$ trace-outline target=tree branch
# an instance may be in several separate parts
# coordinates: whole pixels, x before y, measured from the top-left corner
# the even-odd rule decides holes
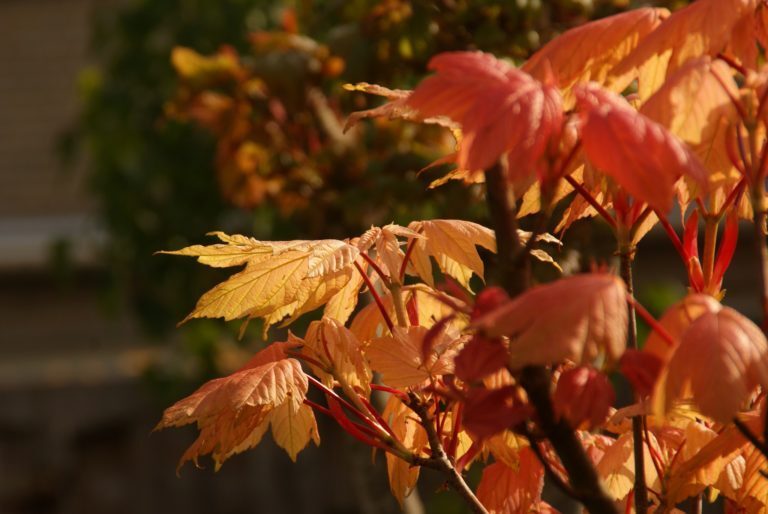
[[[568,475],[571,488],[580,502],[593,514],[619,514],[616,506],[605,490],[595,469],[585,452],[574,430],[564,421],[555,417],[551,396],[551,376],[544,366],[527,366],[522,370],[521,383],[537,413],[539,426],[554,448]],[[502,168],[498,164],[486,171],[487,201],[497,240],[499,274],[501,282],[510,296],[516,296],[528,287],[530,279],[529,266],[526,261],[517,267],[515,257],[523,248],[517,233],[517,227],[513,205],[507,193],[508,189]]]
[[[430,449],[432,454],[430,459],[419,463],[446,473],[448,477],[447,482],[454,490],[458,492],[476,514],[489,514],[482,504],[465,481],[446,454],[436,430],[433,418],[429,413],[427,406],[420,400],[416,394],[411,392],[407,406],[418,415],[427,433]]]

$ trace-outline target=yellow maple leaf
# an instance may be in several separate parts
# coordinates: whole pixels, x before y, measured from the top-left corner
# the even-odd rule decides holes
[[[737,25],[741,22],[743,17],[752,17],[755,7],[753,0],[699,0],[675,12],[661,23],[659,27],[644,38],[634,50],[611,71],[611,75],[616,77],[610,85],[615,90],[621,90],[633,80],[638,78],[640,99],[645,100],[658,90],[667,78],[689,60],[704,55],[715,56],[726,48]]]
[[[288,454],[292,461],[296,461],[297,454],[306,447],[310,440],[314,441],[317,446],[321,443],[314,414],[312,408],[304,404],[284,403],[272,411],[269,416],[273,437],[277,445],[284,449]]]
[[[390,397],[381,416],[388,424],[399,441],[406,447],[418,455],[423,454],[422,450],[427,444],[428,438],[425,430],[419,423],[414,413],[395,396]],[[397,501],[402,505],[404,498],[411,493],[418,479],[420,467],[414,466],[390,453],[386,453],[387,468],[390,488]]]
[[[293,319],[303,313],[316,309],[334,297],[350,280],[355,271],[353,264],[361,252],[357,247],[344,241],[334,240],[265,242],[238,235],[231,236],[218,232],[214,232],[224,243],[205,246],[195,245],[176,251],[160,252],[175,255],[194,256],[202,263],[214,267],[227,267],[245,265],[244,269],[204,294],[199,300],[195,309],[183,320],[202,317],[219,317],[229,320],[245,317],[251,318],[264,317],[267,327],[290,315]]]
[[[430,257],[435,259],[441,271],[457,280],[463,286],[468,288],[469,281],[473,273],[484,279],[484,266],[475,246],[481,246],[492,252],[496,253],[496,239],[493,231],[476,223],[460,220],[430,220],[413,222],[408,225],[410,229],[423,235],[421,239],[415,241],[407,271],[412,274],[418,276],[427,284],[434,287],[434,281]]]

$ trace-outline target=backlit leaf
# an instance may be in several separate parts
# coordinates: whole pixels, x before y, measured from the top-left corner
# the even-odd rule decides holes
[[[641,99],[645,99],[655,92],[670,75],[681,67],[689,60],[704,55],[715,56],[726,48],[736,26],[744,16],[750,16],[755,8],[755,0],[699,0],[675,12],[641,42],[611,73],[617,77],[618,87],[625,86],[632,80],[639,77],[639,91]]]
[[[319,378],[331,389],[334,384],[334,376],[344,380],[346,384],[368,395],[370,391],[370,384],[372,380],[372,375],[362,352],[361,344],[352,332],[336,319],[325,317],[321,320],[312,322],[308,328],[303,340],[304,346],[300,352],[319,362],[332,373],[327,372],[310,363],[313,373]]]
[[[166,410],[156,429],[184,425],[195,422],[200,430],[198,438],[182,457],[179,467],[189,460],[197,462],[198,456],[211,453],[217,468],[230,456],[258,444],[264,431],[271,412],[282,405],[296,412],[302,404],[308,388],[308,380],[297,360],[286,356],[285,351],[294,347],[292,343],[274,343],[257,354],[242,368],[229,376],[209,381],[188,397],[181,400]]]
[[[425,117],[446,116],[460,124],[463,136],[457,157],[458,168],[474,171],[485,170],[505,154],[516,177],[524,180],[528,176],[533,177],[534,167],[546,150],[550,140],[559,136],[563,119],[561,98],[555,87],[540,83],[524,72],[488,54],[477,52],[451,52],[437,55],[429,62],[429,68],[437,73],[421,82],[408,100],[408,104],[419,110]]]
[[[703,187],[707,184],[707,172],[696,155],[681,141],[664,127],[634,110],[624,99],[593,84],[588,84],[575,89],[582,119],[581,134],[584,151],[590,162],[613,179],[637,200],[645,202],[664,214],[671,210],[675,194],[675,184],[681,176],[686,175]]]
[[[496,239],[493,231],[476,223],[460,220],[430,220],[409,223],[409,227],[412,231],[420,233],[423,237],[414,241],[414,247],[411,254],[410,272],[417,275],[426,283],[433,286],[434,282],[430,257],[435,259],[442,272],[452,277],[465,287],[469,286],[469,280],[473,273],[482,279],[484,275],[484,266],[475,246],[481,246],[492,252],[496,253]]]
[[[390,386],[398,388],[416,387],[422,385],[428,378],[453,372],[453,359],[462,341],[456,334],[448,330],[444,330],[439,333],[432,347],[433,351],[425,361],[422,357],[422,342],[428,330],[424,327],[419,326],[406,328],[394,327],[392,334],[373,339],[365,349],[366,355],[370,362],[372,369],[381,373],[383,382]]]
[[[312,440],[317,445],[321,444],[315,418],[312,408],[304,404],[296,405],[289,403],[284,403],[272,411],[269,415],[273,437],[277,445],[284,449],[288,454],[292,461],[296,461],[297,454]]]
[[[382,414],[383,418],[392,429],[398,439],[408,448],[412,450],[417,454],[422,454],[421,450],[427,445],[427,435],[424,429],[419,423],[415,414],[409,409],[395,396],[391,396]],[[401,505],[405,497],[411,493],[418,479],[420,466],[413,466],[407,462],[389,453],[386,453],[387,469],[391,491]]]
[[[667,9],[647,8],[640,8],[586,23],[561,34],[540,49],[523,65],[522,69],[539,80],[546,80],[546,73],[553,73],[561,90],[567,90],[576,83],[593,81],[606,86],[610,71],[636,47],[641,40],[654,30],[669,13]],[[625,87],[620,87],[613,92],[620,93]]]
[[[245,317],[251,318],[264,317],[267,326],[289,316],[295,317],[319,307],[328,301],[347,284],[355,271],[352,266],[361,251],[356,246],[337,240],[264,242],[238,235],[232,236],[221,233],[214,233],[225,243],[206,246],[196,245],[176,251],[164,253],[197,257],[199,262],[216,267],[227,267],[245,264],[245,268],[203,295],[198,302],[196,308],[185,320],[202,317],[219,317],[229,320]]]
[[[516,469],[509,467],[503,463],[497,462],[486,467],[483,472],[477,491],[477,497],[491,514],[512,514],[527,513],[532,506],[540,501],[544,483],[544,470],[538,459],[530,448],[522,448],[519,453],[519,467]]]
[[[703,414],[725,423],[731,420],[756,386],[768,387],[768,342],[759,327],[731,308],[724,307],[716,312],[707,312],[696,318],[682,335],[680,343],[672,355],[658,388],[664,388],[665,410],[670,410],[674,401],[686,398],[690,395]]]
[[[597,273],[573,276],[548,284],[534,287],[513,300],[478,320],[475,325],[486,334],[495,337],[505,335],[510,337],[510,362],[515,368],[533,364],[547,365],[569,359],[579,363],[590,364],[600,353],[604,354],[612,361],[617,361],[625,349],[627,322],[626,290],[623,282],[615,276]]]

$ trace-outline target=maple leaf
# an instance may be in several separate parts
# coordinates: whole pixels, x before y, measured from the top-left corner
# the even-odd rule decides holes
[[[400,271],[405,255],[401,248],[401,243],[397,237],[406,238],[419,239],[423,236],[409,228],[393,224],[390,224],[383,227],[372,227],[355,241],[356,246],[363,252],[367,251],[372,248],[376,250],[376,260],[379,264],[383,272],[388,276],[389,280],[396,283],[400,283]]]
[[[166,409],[156,429],[197,423],[200,433],[197,439],[181,458],[179,468],[188,460],[197,461],[199,456],[211,453],[218,469],[227,458],[258,444],[275,409],[282,407],[289,408],[294,418],[293,422],[309,432],[311,437],[317,437],[312,413],[300,412],[308,387],[308,380],[296,358],[288,358],[285,352],[297,345],[291,343],[274,343],[259,352],[239,370],[229,376],[209,381],[192,394]],[[278,439],[294,458],[302,440],[296,433],[299,429],[281,420],[289,414],[281,412],[272,431],[290,430],[291,434],[278,434]],[[309,415],[313,418],[310,424]]]
[[[455,279],[464,287],[469,289],[469,282],[473,273],[484,280],[484,266],[476,248],[480,246],[494,253],[497,251],[495,235],[493,231],[479,224],[462,220],[453,220],[438,219],[412,222],[407,227],[422,237],[408,242],[413,245],[411,252],[407,272],[418,277],[430,286],[434,286],[434,279],[431,258],[436,261],[441,272]],[[535,248],[531,253],[534,258],[559,267],[548,253]],[[537,241],[560,245],[563,243],[549,233],[537,235]],[[518,229],[518,236],[523,244],[527,243],[531,233]]]
[[[455,375],[461,380],[467,382],[473,382],[483,378],[488,375],[497,371],[506,365],[508,358],[508,351],[505,344],[500,340],[490,340],[479,335],[475,335],[460,351],[454,360],[455,366]]]
[[[495,460],[503,463],[507,466],[514,469],[519,469],[519,456],[521,449],[529,445],[528,440],[523,436],[516,434],[510,430],[504,430],[503,432],[495,435],[490,438],[483,441],[484,446],[493,456]]]
[[[657,90],[666,79],[689,60],[704,55],[715,56],[725,49],[734,32],[734,28],[746,17],[751,17],[755,8],[755,0],[699,0],[675,12],[661,23],[659,27],[643,39],[637,47],[620,63],[610,73],[616,76],[616,87],[621,89],[638,77],[640,98],[644,100]]]
[[[496,253],[496,239],[493,231],[476,223],[460,220],[430,220],[409,223],[408,228],[420,234],[420,238],[410,243],[413,247],[407,271],[418,276],[426,283],[434,287],[434,280],[430,256],[435,259],[441,271],[457,280],[463,287],[468,288],[470,279],[473,273],[484,279],[484,266],[475,246],[480,246],[492,252]]]
[[[438,125],[453,129],[458,126],[448,118],[440,116],[424,119],[417,110],[407,104],[408,99],[412,92],[408,90],[392,89],[377,85],[364,83],[344,84],[344,89],[348,91],[359,91],[383,97],[387,99],[386,103],[378,107],[349,114],[343,130],[347,131],[364,119],[377,118],[400,119]]]
[[[635,473],[633,436],[631,432],[624,433],[610,446],[606,449],[596,467],[598,474],[602,479],[610,496],[617,500],[623,500],[634,487]],[[654,487],[659,478],[646,443],[644,447],[644,454],[646,482],[650,487]],[[657,441],[653,434],[649,432],[650,442],[660,454]]]
[[[709,295],[701,294],[690,294],[666,310],[658,323],[670,337],[675,346],[671,346],[667,340],[654,330],[650,333],[643,346],[643,351],[655,356],[663,362],[668,361],[682,335],[692,322],[704,313],[718,311],[721,307],[720,303]]]
[[[738,114],[731,99],[739,97],[738,87],[733,78],[733,71],[722,60],[712,60],[708,55],[689,61],[667,79],[657,92],[642,105],[640,112],[666,127],[674,134],[689,144],[708,170],[708,183],[710,190],[736,182],[739,177],[730,161],[726,147],[727,126],[736,121]],[[686,191],[688,197],[696,197],[695,184],[691,184],[694,192]]]
[[[738,495],[737,499],[739,505],[745,507],[745,511],[749,513],[764,513],[768,505],[768,482],[764,474],[766,469],[768,469],[768,461],[760,450],[750,445],[745,450],[745,467],[743,475],[743,485],[737,493]]]
[[[490,465],[485,468],[477,489],[477,497],[491,514],[516,514],[528,512],[530,508],[540,501],[544,483],[544,470],[538,459],[530,448],[522,448],[519,453],[519,465],[516,469],[499,462]]]
[[[347,242],[336,240],[264,242],[238,235],[231,236],[218,232],[214,232],[225,243],[206,246],[196,245],[179,250],[160,253],[197,257],[198,262],[214,267],[227,267],[245,265],[244,269],[207,292],[201,297],[193,311],[183,320],[202,317],[219,317],[229,320],[245,317],[264,317],[267,327],[287,316],[297,317],[322,305],[335,296],[345,286],[356,271],[353,265],[361,250]]]
[[[574,89],[578,102],[582,121],[581,135],[584,152],[592,164],[611,177],[633,197],[666,214],[671,210],[675,194],[675,184],[680,177],[685,175],[696,181],[705,191],[708,173],[694,153],[668,129],[637,112],[621,97],[601,88],[595,84],[579,85]]]
[[[572,427],[588,429],[601,425],[607,418],[611,407],[615,399],[615,394],[611,385],[606,376],[595,369],[587,366],[582,366],[569,369],[561,373],[553,397],[553,405],[557,416],[568,420]]]
[[[516,393],[517,386],[511,385],[496,389],[487,389],[482,387],[470,389],[469,393],[465,401],[465,407],[463,423],[468,432],[473,435],[475,439],[482,440],[497,435],[510,427],[514,427],[531,416],[532,412],[530,406],[519,399]]]
[[[706,312],[694,320],[681,336],[681,341],[670,358],[656,389],[655,405],[667,412],[676,400],[692,396],[692,400],[704,415],[725,423],[733,418],[749,395],[757,386],[768,387],[768,342],[759,327],[733,309],[723,306],[720,310]]]
[[[736,450],[724,454],[714,455],[710,453],[715,445],[711,443],[718,437],[718,433],[696,421],[689,421],[684,430],[684,443],[675,459],[674,465],[668,472],[667,496],[674,503],[678,503],[687,498],[699,494],[707,487],[712,487],[719,483],[727,486],[729,473],[731,480],[740,482],[743,477],[743,470],[739,471],[738,467],[740,463],[733,464],[735,459],[743,460]],[[697,457],[705,447],[712,457],[705,463],[701,457]],[[695,458],[692,465],[688,462]],[[720,452],[726,447],[720,446]]]
[[[382,417],[390,427],[399,441],[418,455],[422,454],[422,449],[427,445],[428,439],[426,432],[410,409],[406,406],[395,396],[391,396],[387,402]],[[386,453],[387,466],[390,488],[394,496],[402,506],[404,498],[412,492],[418,479],[420,468],[409,463],[389,453]]]
[[[311,322],[302,341],[296,338],[304,344],[301,353],[322,364],[325,369],[320,369],[310,361],[310,365],[313,372],[328,388],[333,388],[336,377],[342,380],[349,386],[363,392],[366,396],[370,394],[370,384],[372,380],[372,374],[363,354],[361,345],[353,333],[340,322],[331,318],[325,317],[318,321]]]
[[[535,53],[521,68],[539,80],[545,80],[550,72],[554,75],[559,86],[565,92],[577,83],[594,81],[607,87],[611,70],[633,50],[641,40],[654,30],[669,13],[668,9],[658,8],[641,8],[589,22],[567,31],[545,45]],[[571,107],[572,97],[566,93],[566,106]],[[617,87],[613,92],[620,93],[625,87]]]
[[[607,274],[597,273],[573,276],[548,284],[534,287],[474,323],[476,327],[489,336],[496,337],[505,335],[510,337],[510,364],[516,367],[534,364],[547,365],[569,359],[579,363],[590,364],[600,353],[604,353],[612,362],[618,360],[625,348],[627,324],[626,289],[622,280]]]
[[[292,461],[296,461],[297,454],[312,440],[317,445],[321,444],[314,414],[312,408],[302,403],[297,409],[293,403],[284,403],[270,412],[269,417],[273,438],[277,444],[287,452]]]
[[[449,330],[443,330],[438,333],[432,346],[433,350],[425,361],[422,352],[424,338],[428,332],[427,328],[419,326],[405,328],[401,327],[394,327],[392,334],[372,339],[365,349],[365,353],[370,362],[372,369],[381,373],[383,382],[390,386],[398,388],[418,387],[431,377],[453,373],[453,361],[458,348],[465,340]]]
[[[461,125],[462,138],[456,159],[459,168],[474,171],[483,170],[493,165],[504,153],[514,174],[513,181],[529,185],[535,177],[534,168],[552,140],[557,140],[562,126],[563,115],[560,95],[555,87],[542,84],[523,72],[489,54],[478,52],[447,52],[430,59],[429,68],[437,73],[421,82],[408,99],[408,105],[415,107],[424,117],[447,116]]]

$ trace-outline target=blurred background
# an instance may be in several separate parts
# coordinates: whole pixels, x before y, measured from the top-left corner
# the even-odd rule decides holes
[[[482,49],[519,61],[557,34],[583,22],[644,4],[625,0],[407,1],[395,0],[0,0],[0,293],[0,514],[63,513],[387,513],[401,510],[388,493],[385,468],[328,422],[321,420],[322,447],[305,449],[295,465],[266,438],[259,448],[229,460],[220,472],[188,466],[175,476],[176,461],[194,437],[194,429],[150,433],[165,408],[207,379],[232,371],[263,343],[256,322],[237,340],[238,324],[198,319],[176,328],[202,293],[226,275],[186,260],[152,254],[206,241],[204,233],[217,229],[266,239],[342,238],[357,235],[372,225],[441,217],[484,221],[485,210],[479,189],[451,182],[428,189],[446,170],[418,171],[451,149],[451,138],[437,129],[384,120],[364,121],[344,132],[347,114],[379,105],[382,100],[341,87],[361,81],[409,89],[424,75],[429,57],[444,50]],[[641,296],[656,313],[685,293],[683,269],[663,236],[650,235],[641,250],[637,270]],[[574,252],[557,257],[583,265],[612,256],[610,238],[598,224],[577,225],[567,236]],[[751,251],[737,251],[735,271],[726,276],[730,302],[749,313],[754,303],[748,288]],[[437,494],[439,479],[426,473],[420,491],[428,512],[464,512],[452,493]],[[670,8],[685,2],[655,2]],[[308,316],[294,329],[301,334]]]

